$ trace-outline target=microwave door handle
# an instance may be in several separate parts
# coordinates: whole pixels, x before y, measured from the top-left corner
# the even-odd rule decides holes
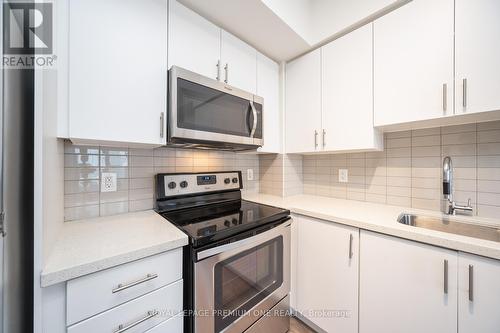
[[[255,132],[257,128],[258,118],[257,120],[258,115],[255,107],[253,101],[250,101],[250,105],[252,110],[253,116],[253,123],[250,135],[251,138],[253,138],[255,134]]]

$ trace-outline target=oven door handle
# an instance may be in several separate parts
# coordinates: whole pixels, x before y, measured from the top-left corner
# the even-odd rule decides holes
[[[289,220],[276,227],[260,234],[255,235],[255,236],[238,241],[231,243],[212,248],[199,252],[196,257],[197,261],[205,259],[221,253],[226,252],[239,248],[243,247],[246,245],[257,242],[264,242],[272,239],[282,234],[283,234],[283,229],[291,225],[291,221]],[[265,237],[262,237],[267,233],[271,231],[274,231]]]

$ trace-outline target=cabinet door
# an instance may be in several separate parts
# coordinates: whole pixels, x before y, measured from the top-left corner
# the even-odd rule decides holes
[[[358,266],[359,230],[355,228],[341,225],[330,222],[301,217],[298,224],[297,273],[297,310],[316,325],[328,332],[358,333]]]
[[[458,295],[459,299],[458,314],[458,321],[459,333],[498,333],[500,325],[500,317],[497,312],[500,307],[500,261],[463,253],[459,253],[459,258]]]
[[[218,62],[220,58],[220,35],[221,31],[218,27],[184,6],[180,4],[175,0],[169,0],[169,7],[168,54],[169,68],[175,65],[216,80],[222,73],[222,67],[218,69]]]
[[[222,30],[221,35],[221,62],[223,66],[223,78],[226,83],[230,85],[255,94],[257,85],[257,51],[252,47],[226,31]]]
[[[280,153],[281,149],[282,135],[281,116],[279,99],[280,95],[279,88],[279,65],[274,61],[259,53],[257,54],[257,95],[258,95],[264,98],[264,117],[263,121],[264,135],[264,146],[259,148],[259,152],[276,153]]]
[[[360,242],[360,333],[378,332],[393,333],[420,333],[424,332],[435,333],[457,333],[457,253],[453,251],[365,231],[361,231]],[[449,267],[445,270],[445,259]],[[444,290],[447,283],[447,292]]]
[[[378,19],[374,22],[374,104],[375,126],[385,125],[437,118],[453,114],[453,92],[454,72],[453,65],[454,33],[454,0],[415,0]]]
[[[456,85],[456,110],[457,114],[464,113],[500,110],[500,68],[499,64],[500,54],[500,22],[498,14],[500,13],[500,2],[496,0],[456,0],[456,33],[455,37]]]
[[[69,6],[69,60],[69,137],[76,142],[82,141],[123,142],[140,145],[160,145],[165,143],[165,123],[160,122],[161,114],[166,112],[167,88],[167,0],[148,0],[139,2],[134,0],[71,0]]]
[[[322,48],[322,123],[323,127],[322,140],[323,149],[330,151],[343,151],[383,149],[383,139],[381,134],[374,129],[373,118],[373,111],[372,28],[372,24],[367,25],[328,44]]]
[[[286,144],[285,148],[287,153],[304,153],[316,151],[320,149],[319,134],[321,127],[321,59],[320,48],[291,62],[286,64],[286,76],[285,129]]]

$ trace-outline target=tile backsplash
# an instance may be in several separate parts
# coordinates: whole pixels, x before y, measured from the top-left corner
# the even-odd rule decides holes
[[[500,218],[500,121],[390,133],[385,134],[385,151],[378,152],[346,154],[308,155],[273,154],[267,155],[239,154],[228,152],[174,149],[170,148],[142,149],[78,146],[65,141],[65,221],[109,215],[153,208],[154,187],[154,174],[162,172],[177,172],[239,170],[243,171],[244,191],[259,192],[281,196],[308,194],[434,210],[442,210],[442,161],[444,156],[452,156],[454,170],[455,200],[463,205],[470,198],[474,207],[475,215]],[[102,172],[115,172],[118,179],[116,192],[100,193],[100,178]],[[348,183],[342,183],[338,181],[339,169],[348,169]],[[254,170],[254,180],[246,181],[246,171],[249,167]]]
[[[192,172],[241,170],[243,174],[243,181],[244,191],[259,192],[259,157],[255,155],[227,152],[165,148],[147,149],[137,149],[73,145],[70,141],[65,141],[65,183],[64,212],[66,221],[102,216],[149,209],[153,208],[154,188],[154,174],[164,172]],[[117,174],[117,192],[100,192],[101,172],[111,172]],[[254,180],[246,181],[246,171],[249,167],[254,170]]]
[[[470,198],[474,206],[475,214],[486,217],[500,217],[500,121],[428,129],[389,133],[385,134],[385,151],[355,154],[325,155],[303,156],[303,179],[304,193],[317,195],[434,210],[440,210],[444,202],[442,198],[442,161],[444,156],[451,156],[454,168],[455,201],[464,204]],[[338,178],[338,169],[349,169],[349,183],[339,183]]]

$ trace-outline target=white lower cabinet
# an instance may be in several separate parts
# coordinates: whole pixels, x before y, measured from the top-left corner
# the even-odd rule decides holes
[[[300,216],[294,219],[297,235],[296,256],[296,280],[294,285],[292,282],[292,294],[295,294],[295,310],[299,311],[303,317],[327,332],[358,333],[358,267],[359,229],[334,223]]]
[[[135,333],[183,333],[183,318],[181,314],[183,309],[182,250],[179,248],[73,279],[66,283],[66,322],[67,332],[74,333],[126,332]]]
[[[459,318],[458,323],[458,333],[496,333],[500,331],[500,317],[498,313],[500,306],[500,261],[460,252],[458,262],[459,262],[458,289],[458,314]]]
[[[454,251],[366,231],[361,231],[360,240],[360,280],[359,333],[402,333],[457,333],[457,276],[458,254]],[[479,329],[474,332],[484,332]]]
[[[90,332],[94,333],[119,332],[125,332],[136,333],[143,332],[168,319],[181,313],[183,309],[182,296],[183,298],[183,286],[182,279],[172,284],[161,288],[144,296],[138,298],[117,307],[109,310],[69,327],[67,333],[86,333]]]

